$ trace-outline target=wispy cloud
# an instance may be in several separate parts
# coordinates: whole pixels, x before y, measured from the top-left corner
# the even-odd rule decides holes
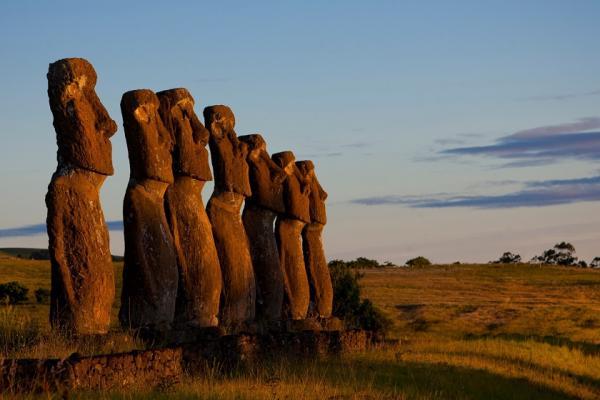
[[[442,208],[465,207],[485,209],[511,208],[522,207],[537,207],[593,201],[600,201],[600,176],[559,180],[536,181],[526,182],[523,189],[509,193],[498,195],[461,195],[441,193],[424,196],[377,196],[354,199],[350,203],[369,206],[388,205],[402,205],[414,208]]]
[[[598,90],[594,90],[585,92],[556,94],[545,95],[533,96],[525,98],[524,100],[535,101],[546,101],[550,100],[561,101],[584,97],[596,96],[600,96],[600,89]]]
[[[552,163],[562,159],[569,158],[596,160],[600,160],[600,131],[590,131],[600,128],[600,117],[586,117],[570,123],[543,126],[519,131],[507,136],[499,138],[494,144],[481,146],[458,147],[442,150],[438,154],[449,156],[486,156],[504,159],[515,159],[519,160],[502,165],[504,167],[517,167],[537,165]]]
[[[4,228],[0,229],[0,238],[17,237],[26,237],[39,235],[46,234],[46,224],[36,224],[32,225],[28,225],[19,227],[8,228]],[[112,231],[116,231],[123,230],[123,221],[107,221],[108,229]]]

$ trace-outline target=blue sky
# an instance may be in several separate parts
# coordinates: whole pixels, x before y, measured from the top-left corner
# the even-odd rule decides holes
[[[262,132],[272,152],[291,149],[301,158],[314,159],[321,182],[330,195],[325,241],[329,258],[369,257],[401,263],[412,256],[423,255],[439,262],[491,260],[509,249],[528,258],[562,240],[571,241],[585,260],[600,255],[600,44],[600,1],[449,1],[207,2],[165,2],[3,1],[0,7],[0,188],[0,246],[45,246],[47,238],[34,226],[45,222],[44,194],[56,163],[56,143],[46,96],[48,63],[64,57],[83,57],[92,62],[98,73],[97,93],[120,128],[112,141],[116,174],[107,180],[101,193],[107,221],[119,221],[129,169],[119,107],[121,94],[130,89],[187,87],[195,97],[197,114],[208,104],[229,104],[236,114],[238,134]],[[122,233],[111,230],[111,244],[115,253],[123,252]],[[202,194],[207,201],[213,187],[207,186]]]

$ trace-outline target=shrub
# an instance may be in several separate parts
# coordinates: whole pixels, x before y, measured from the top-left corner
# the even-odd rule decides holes
[[[505,252],[498,260],[490,262],[496,264],[516,264],[521,263],[522,259],[520,255],[518,254],[514,254],[510,252]]]
[[[9,304],[17,304],[26,301],[27,299],[28,288],[18,282],[14,281],[9,283],[0,284],[0,300]]]
[[[421,256],[411,259],[406,262],[406,265],[410,267],[423,267],[432,265],[430,261],[426,258],[422,256]]]
[[[37,304],[49,304],[50,300],[50,297],[51,293],[49,289],[43,288],[38,288],[34,293],[36,300]]]
[[[343,320],[346,327],[352,329],[363,329],[371,331],[384,336],[391,326],[391,320],[386,317],[381,311],[377,309],[371,301],[367,299],[361,299],[361,293],[359,281],[364,275],[356,271],[350,269],[344,264],[343,266],[339,264],[332,266],[330,262],[330,269],[334,292],[333,315]]]

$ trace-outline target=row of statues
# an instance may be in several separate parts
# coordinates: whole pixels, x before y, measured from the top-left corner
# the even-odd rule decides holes
[[[259,134],[236,136],[234,114],[228,106],[220,105],[204,108],[204,126],[194,111],[194,99],[185,88],[155,92],[145,89],[125,92],[120,103],[130,163],[130,178],[123,204],[125,247],[123,282],[119,320],[123,328],[148,328],[160,330],[223,326],[238,330],[257,321],[303,320],[308,317],[329,318],[332,312],[333,291],[321,238],[326,219],[325,202],[327,194],[319,184],[311,161],[296,161],[293,152],[285,151],[269,156],[264,138]],[[113,174],[110,138],[118,129],[95,93],[96,74],[91,64],[84,59],[70,58],[50,64],[48,75],[48,93],[58,145],[58,167],[52,178],[46,198],[48,210],[47,223],[52,270],[50,319],[53,327],[80,334],[107,333],[115,294],[114,271],[111,260],[108,231],[100,203],[99,191],[106,177]],[[205,209],[201,192],[206,182],[214,179],[214,190]]]

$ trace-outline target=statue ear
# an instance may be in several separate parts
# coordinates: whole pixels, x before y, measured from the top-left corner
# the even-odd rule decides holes
[[[150,121],[150,116],[148,111],[146,107],[144,106],[138,106],[134,111],[134,116],[138,122],[145,124],[148,124]]]

